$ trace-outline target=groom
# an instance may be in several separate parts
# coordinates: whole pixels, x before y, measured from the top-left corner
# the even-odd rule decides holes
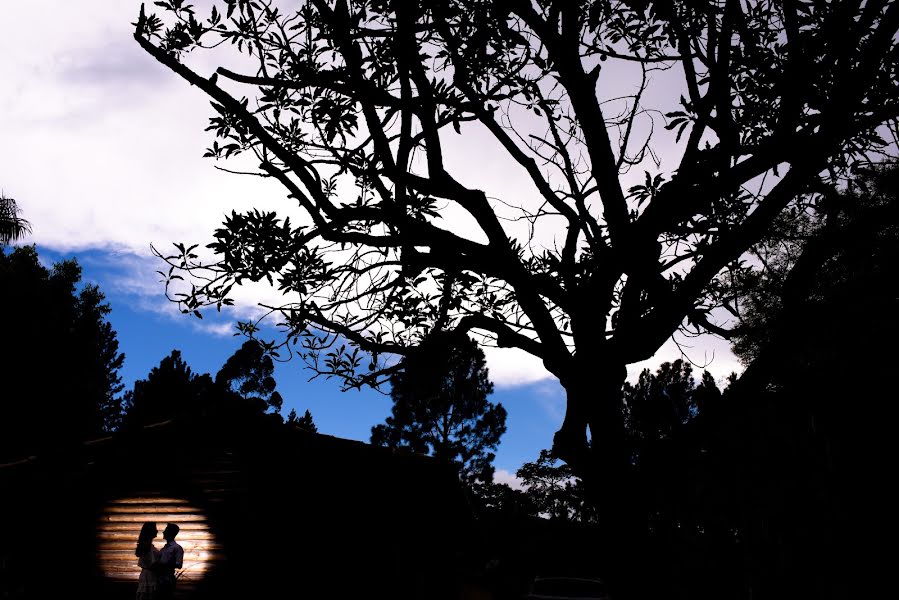
[[[174,540],[180,530],[178,525],[169,522],[163,532],[163,538],[167,541],[161,551],[157,569],[158,573],[158,600],[168,600],[173,598],[176,581],[175,570],[183,567],[183,548]]]

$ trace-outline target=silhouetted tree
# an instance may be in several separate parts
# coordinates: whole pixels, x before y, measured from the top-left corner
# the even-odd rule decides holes
[[[21,210],[17,205],[15,200],[0,192],[0,246],[4,246],[14,241],[21,239],[26,234],[31,233],[31,226],[29,222],[21,217]]]
[[[116,334],[107,320],[110,308],[98,286],[81,284],[81,269],[75,260],[58,262],[49,270],[41,265],[35,247],[28,246],[15,249],[10,254],[0,247],[0,313],[4,320],[4,350],[0,368],[3,391],[0,401],[0,456],[8,456],[84,440],[116,428],[120,416],[122,384],[118,373],[125,356],[119,352]]]
[[[468,495],[469,501],[476,515],[480,517],[488,516],[493,517],[537,516],[540,511],[534,503],[533,498],[524,491],[514,488],[508,484],[494,481],[490,482],[476,481],[469,485],[470,494]]]
[[[312,433],[317,433],[318,430],[313,420],[311,412],[307,409],[302,417],[298,417],[295,409],[291,409],[286,422],[287,425]]]
[[[489,343],[522,349],[541,359],[566,389],[568,405],[553,451],[583,476],[607,520],[606,542],[625,563],[646,532],[633,508],[633,466],[629,461],[622,390],[628,365],[651,357],[679,328],[729,335],[717,309],[734,310],[744,272],[758,265],[742,259],[784,213],[804,209],[808,194],[844,177],[848,168],[891,150],[875,131],[899,116],[896,81],[899,3],[881,0],[870,2],[608,2],[439,0],[426,2],[317,0],[285,12],[264,1],[228,0],[204,19],[182,2],[160,3],[166,21],[140,10],[134,38],[151,56],[211,98],[217,114],[208,127],[217,137],[206,153],[217,160],[248,153],[263,175],[278,180],[309,218],[301,227],[259,210],[229,216],[211,247],[221,260],[209,265],[184,245],[167,258],[173,276],[186,269],[197,284],[177,298],[186,312],[227,303],[234,284],[274,279],[289,299],[274,311],[287,330],[285,343],[302,344],[304,359],[321,374],[343,376],[349,385],[377,384],[404,367],[389,356],[412,357],[431,330],[473,331]],[[506,155],[530,189],[481,190],[466,184],[466,174],[450,172],[459,147],[483,145],[485,135]],[[240,55],[210,76],[193,71],[185,59],[190,51],[224,44]],[[646,170],[642,184],[627,179],[636,169]],[[464,226],[446,219],[450,214],[465,214]]]
[[[262,403],[265,408],[275,413],[279,413],[283,404],[283,400],[279,392],[275,391],[276,383],[274,376],[274,365],[272,359],[257,340],[248,340],[227,360],[216,376],[216,383],[223,385],[240,395],[249,402]]]
[[[419,346],[419,354],[406,360],[404,371],[396,373],[391,378],[392,415],[382,424],[372,428],[371,440],[373,444],[430,454],[457,465],[461,479],[470,484],[476,480],[492,482],[494,453],[505,430],[506,411],[501,404],[491,404],[488,399],[493,390],[485,363],[484,353],[473,340],[464,335],[442,333],[436,334]]]
[[[121,421],[122,413],[122,398],[121,393],[124,389],[119,372],[124,363],[125,355],[118,351],[119,347],[116,333],[107,319],[111,309],[99,287],[88,283],[81,289],[78,299],[78,308],[73,333],[79,337],[84,347],[85,355],[72,357],[73,369],[79,380],[71,389],[73,393],[89,398],[96,398],[102,423],[102,430],[106,432],[117,429]]]
[[[588,500],[582,482],[575,475],[570,466],[559,463],[549,450],[543,449],[536,461],[523,464],[516,474],[521,481],[526,494],[539,513],[553,519],[585,523],[595,523],[597,515]]]
[[[891,510],[879,504],[878,478],[863,474],[884,470],[892,419],[883,400],[895,396],[893,379],[883,375],[894,371],[899,355],[893,342],[899,335],[899,282],[895,275],[899,257],[899,170],[895,165],[876,168],[856,178],[848,188],[834,191],[806,215],[802,235],[772,243],[762,256],[775,267],[757,281],[757,288],[743,300],[744,329],[734,348],[746,364],[745,372],[733,385],[729,433],[734,440],[731,457],[740,503],[741,527],[752,584],[762,595],[783,592],[819,597],[843,597],[855,593],[857,582],[848,574],[869,568],[875,557],[857,550],[868,545],[861,532],[878,530],[882,516]]]
[[[661,364],[655,372],[644,369],[634,384],[625,383],[624,392],[630,456],[635,475],[635,485],[641,492],[635,496],[633,510],[639,513],[650,534],[642,561],[643,567],[667,583],[658,587],[653,593],[686,598],[739,597],[747,593],[738,544],[741,524],[734,492],[733,423],[728,422],[727,403],[711,374],[706,370],[698,383],[693,376],[693,367],[683,359]]]
[[[835,339],[871,333],[872,321],[864,318],[893,308],[895,282],[888,276],[897,252],[897,240],[899,168],[896,164],[885,164],[863,172],[850,182],[849,187],[829,193],[803,217],[801,229],[788,239],[775,238],[771,243],[759,249],[760,255],[771,267],[751,280],[743,300],[739,335],[735,337],[734,350],[747,367],[747,376],[740,378],[743,387],[754,377],[752,371],[764,371],[768,377],[774,372],[770,367],[781,360],[780,356],[796,357],[796,347],[782,345],[780,338],[803,339],[802,349],[805,353],[817,346],[824,348],[820,355],[830,359]],[[854,327],[825,327],[828,320],[839,314],[848,314],[853,320]],[[792,372],[791,365],[781,364],[781,371]],[[892,320],[888,319],[884,323],[891,326]],[[805,362],[815,362],[811,356]]]
[[[207,411],[215,396],[214,383],[208,374],[195,374],[184,360],[180,351],[176,349],[161,360],[159,365],[152,368],[145,379],[136,380],[133,389],[125,395],[125,424],[130,425],[147,425],[186,415],[199,415]]]
[[[272,377],[273,366],[270,358],[262,352],[255,341],[249,340],[228,358],[214,380],[209,374],[199,374],[192,371],[178,350],[174,350],[150,371],[146,379],[135,381],[133,390],[125,395],[125,423],[130,426],[140,426],[177,418],[194,419],[198,418],[215,419],[238,424],[241,419],[270,418],[281,421],[278,411],[281,405],[281,397],[275,389],[276,383]]]
[[[644,369],[640,374],[635,385],[625,383],[624,392],[626,411],[626,419],[630,433],[641,439],[656,440],[670,437],[676,428],[685,424],[696,414],[696,405],[693,400],[693,393],[696,386],[692,373],[692,366],[687,362],[678,358],[674,363],[664,362],[654,374],[648,369]],[[711,386],[715,386],[714,380],[710,379]]]

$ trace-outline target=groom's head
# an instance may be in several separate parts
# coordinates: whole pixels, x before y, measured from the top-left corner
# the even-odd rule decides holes
[[[168,523],[165,528],[163,532],[163,538],[167,541],[173,541],[177,535],[179,533],[180,529],[178,525],[172,523]]]

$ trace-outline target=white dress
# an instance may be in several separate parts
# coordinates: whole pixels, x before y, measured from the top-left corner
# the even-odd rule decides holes
[[[151,566],[158,562],[160,553],[156,548],[151,545],[150,549],[142,556],[138,559],[138,566],[142,569],[139,577],[136,595],[136,600],[153,600],[157,597],[158,577],[156,572],[151,570]]]

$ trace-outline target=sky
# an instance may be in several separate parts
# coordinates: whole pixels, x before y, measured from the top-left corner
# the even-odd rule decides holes
[[[164,267],[151,253],[151,244],[163,250],[178,242],[206,244],[227,213],[255,208],[285,212],[284,192],[272,181],[223,173],[201,156],[212,140],[204,130],[212,111],[203,95],[147,56],[132,39],[132,25],[141,4],[135,0],[31,0],[0,4],[0,190],[16,199],[34,230],[23,242],[36,244],[45,263],[75,256],[84,269],[84,280],[99,284],[113,309],[110,318],[126,358],[121,374],[128,388],[176,347],[195,371],[215,373],[244,340],[233,335],[234,314],[206,316],[202,321],[183,315],[166,298],[157,270]],[[499,480],[507,480],[523,462],[535,460],[541,448],[548,448],[565,412],[564,392],[537,360],[520,351],[487,349],[488,367],[496,388],[492,400],[502,402],[508,412],[507,428],[495,461]],[[367,442],[371,427],[390,414],[390,397],[373,390],[341,393],[337,381],[308,381],[310,375],[297,360],[278,364],[275,375],[285,403],[284,412],[311,410],[320,432]],[[525,177],[488,141],[467,139],[447,149],[449,167],[466,183],[494,193],[523,194]],[[706,366],[719,381],[740,366],[722,339],[680,340],[691,361]],[[677,345],[669,342],[651,360],[629,367],[630,376],[681,355]],[[252,314],[254,301],[271,297],[271,291],[248,290],[238,295],[237,315]],[[193,68],[211,74],[217,65],[215,55],[194,57]]]

